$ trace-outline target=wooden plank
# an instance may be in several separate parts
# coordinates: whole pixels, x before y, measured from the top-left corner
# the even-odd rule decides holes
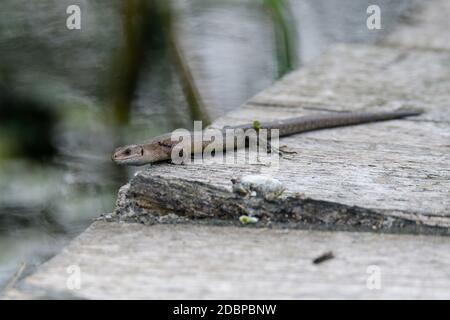
[[[197,217],[220,217],[235,220],[255,205],[238,199],[243,211],[232,205],[237,201],[231,190],[231,178],[268,172],[286,187],[285,196],[276,203],[284,210],[284,216],[277,214],[280,210],[268,203],[258,203],[263,220],[293,222],[297,226],[320,228],[417,232],[436,232],[448,234],[450,225],[450,121],[448,110],[450,103],[450,54],[443,52],[404,51],[390,48],[355,46],[339,46],[314,65],[293,73],[252,99],[241,109],[218,120],[213,126],[269,120],[316,113],[339,112],[346,110],[390,110],[402,107],[420,107],[426,111],[423,115],[413,118],[318,131],[282,138],[280,143],[296,153],[282,159],[274,172],[263,166],[247,164],[237,166],[220,163],[211,159],[204,159],[203,163],[180,166],[161,164],[138,173],[123,193],[124,201],[120,202],[116,213],[119,220],[150,222],[153,218],[142,220],[146,214],[157,214],[154,208],[182,216]],[[325,219],[304,221],[307,216],[322,214],[328,212]],[[221,197],[209,196],[219,191],[228,191]],[[423,226],[438,227],[437,232]],[[306,204],[311,209],[309,214],[305,213]],[[201,187],[203,192],[195,193]],[[226,209],[213,210],[218,207]]]
[[[37,298],[60,297],[91,299],[300,299],[304,298],[339,299],[450,299],[450,276],[450,237],[390,235],[364,233],[311,231],[182,225],[155,225],[150,227],[137,224],[125,224],[96,222],[59,255],[48,262],[36,273],[29,277],[17,288],[8,292],[5,297],[11,299],[33,297]],[[69,274],[66,269],[70,266],[80,267],[80,290],[69,290],[66,285]],[[317,265],[312,263],[313,259],[331,250],[336,258]],[[380,279],[380,289],[375,289],[375,279]]]
[[[447,0],[433,0],[421,3],[421,8],[418,8],[413,15],[408,15],[401,25],[397,27],[395,32],[390,35],[381,42],[386,45],[407,47],[416,49],[435,50],[450,50],[450,21],[449,17],[450,13],[450,2]]]
[[[340,45],[329,51],[313,64],[292,73],[271,87],[249,100],[248,104],[253,104],[261,106],[281,106],[294,109],[304,109],[311,113],[322,110],[329,111],[342,111],[367,109],[390,110],[402,107],[424,108],[427,112],[417,119],[438,122],[450,122],[450,114],[447,109],[450,104],[450,53],[446,51],[438,52],[432,51],[412,50],[405,48],[392,48],[350,45]]]

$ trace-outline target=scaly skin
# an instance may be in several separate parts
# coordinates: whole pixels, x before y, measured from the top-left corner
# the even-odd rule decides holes
[[[318,115],[306,116],[284,119],[271,122],[260,123],[260,128],[269,129],[278,129],[280,137],[308,131],[360,124],[372,122],[389,120],[420,115],[422,111],[395,111],[391,112],[372,112],[338,113]],[[154,138],[147,142],[142,144],[130,145],[123,147],[117,148],[112,156],[112,160],[118,164],[137,166],[170,160],[172,149],[179,141],[171,141],[171,132]],[[200,153],[211,142],[205,141],[199,146],[193,148],[191,153]],[[239,126],[226,127],[226,129],[249,129],[254,127],[253,123]],[[233,150],[244,146],[242,145],[235,145]],[[221,130],[225,137],[225,128]]]

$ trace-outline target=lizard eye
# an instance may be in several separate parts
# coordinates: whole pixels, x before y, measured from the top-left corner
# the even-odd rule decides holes
[[[124,154],[128,156],[129,154],[130,156],[131,150],[130,149],[126,149],[124,152]]]

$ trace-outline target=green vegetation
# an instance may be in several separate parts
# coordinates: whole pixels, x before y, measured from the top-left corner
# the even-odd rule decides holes
[[[298,65],[296,38],[296,29],[292,12],[290,9],[288,1],[284,0],[263,0],[266,8],[271,16],[274,30],[276,53],[276,58],[278,69],[278,77],[281,77],[285,74],[295,69]]]

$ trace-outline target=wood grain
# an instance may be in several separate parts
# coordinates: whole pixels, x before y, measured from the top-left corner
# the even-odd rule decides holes
[[[384,235],[364,233],[268,229],[182,225],[148,225],[96,222],[59,255],[48,262],[36,273],[26,279],[14,290],[9,291],[5,298],[48,298],[61,297],[81,299],[295,299],[310,298],[332,299],[449,299],[450,237],[398,235]],[[68,277],[67,266],[77,265],[81,272],[81,289],[68,291],[66,284]],[[317,265],[312,260],[331,250],[335,258]],[[366,284],[379,275],[380,284],[379,290]]]
[[[178,166],[167,164],[156,165],[138,173],[130,182],[128,192],[116,211],[120,220],[141,221],[146,214],[155,214],[152,206],[165,213],[171,212],[192,218],[213,217],[236,220],[236,216],[242,212],[230,210],[236,200],[231,193],[231,179],[250,174],[267,173],[281,181],[287,189],[276,207],[261,204],[259,210],[273,221],[295,222],[295,226],[306,227],[325,227],[317,218],[313,223],[309,216],[327,213],[325,228],[340,229],[398,231],[448,234],[450,225],[450,100],[450,54],[446,52],[402,50],[395,48],[356,46],[337,46],[317,62],[287,76],[279,82],[251,99],[240,109],[216,121],[215,126],[279,119],[302,115],[359,110],[391,110],[401,108],[422,108],[426,112],[419,117],[304,133],[283,138],[279,142],[297,153],[281,158],[277,170],[251,164],[228,165],[206,158],[203,163]],[[228,192],[228,196],[220,197],[217,189]],[[254,206],[241,200],[240,205],[245,208]],[[436,231],[422,226],[437,227]],[[373,218],[366,220],[365,213]],[[301,196],[291,201],[299,192]],[[131,211],[127,201],[134,206]],[[281,208],[284,216],[279,214]]]

